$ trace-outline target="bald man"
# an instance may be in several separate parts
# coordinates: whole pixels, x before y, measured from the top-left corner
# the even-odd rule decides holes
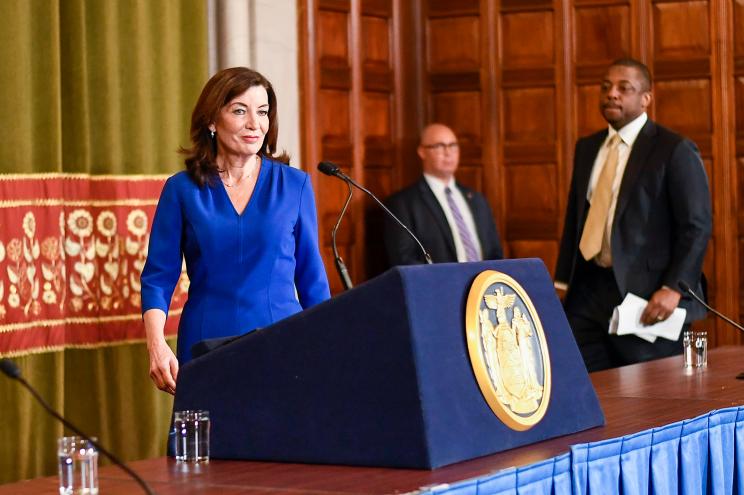
[[[435,263],[477,261],[487,259],[500,259],[504,256],[491,210],[483,195],[456,182],[454,176],[459,164],[459,144],[455,134],[448,126],[436,123],[427,126],[422,132],[417,152],[422,161],[423,175],[417,182],[393,195],[386,201],[387,205],[420,240]],[[385,232],[385,243],[390,266],[425,263],[425,259],[418,246],[402,228],[390,219],[386,219]]]

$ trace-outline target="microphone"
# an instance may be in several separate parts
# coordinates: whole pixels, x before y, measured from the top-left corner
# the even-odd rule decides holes
[[[353,192],[351,184],[347,181],[345,181],[348,187],[348,194],[345,203],[331,232],[332,240],[332,247],[335,265],[345,289],[349,291],[353,286],[347,267],[338,252],[336,241],[336,235],[342,219],[346,212],[352,198]],[[318,170],[327,175],[336,176],[341,173],[337,166],[329,162],[321,162],[318,166]]]
[[[59,421],[70,430],[90,442],[101,453],[110,459],[113,463],[121,468],[135,480],[143,489],[149,495],[155,495],[152,490],[143,479],[121,461],[113,454],[103,447],[97,442],[69,422],[52,408],[38,393],[21,375],[21,371],[15,362],[6,358],[0,359],[0,371],[10,378],[18,381],[24,386],[49,414]]]
[[[419,240],[407,226],[394,214],[389,210],[377,196],[341,171],[338,166],[331,162],[327,161],[321,161],[317,167],[319,171],[327,175],[336,177],[342,180],[348,184],[351,191],[351,186],[358,188],[372,198],[385,212],[391,218],[408,233],[409,236],[416,242],[424,256],[427,264],[432,264],[432,260],[430,255]],[[348,206],[348,198],[347,203]]]
[[[717,316],[730,324],[740,330],[744,332],[744,327],[727,317],[710,306],[692,290],[688,284],[684,280],[679,280],[678,285],[683,292],[688,294],[692,296],[695,300]]]

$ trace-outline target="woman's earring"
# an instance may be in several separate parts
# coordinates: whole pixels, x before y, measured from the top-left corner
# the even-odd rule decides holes
[[[215,132],[214,130],[210,130],[210,138],[214,140]]]

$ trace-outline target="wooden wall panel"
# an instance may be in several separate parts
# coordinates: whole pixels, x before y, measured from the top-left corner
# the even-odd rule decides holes
[[[555,240],[557,235],[558,213],[556,194],[545,194],[546,191],[555,191],[557,187],[557,177],[555,164],[547,165],[513,165],[506,168],[505,175],[507,196],[506,201],[510,208],[506,223],[510,238],[519,240],[511,242],[519,242],[524,239]]]
[[[387,19],[370,16],[362,16],[362,60],[368,65],[379,64],[386,68],[390,67],[389,25]]]
[[[736,0],[731,0],[731,11],[727,12],[733,20],[729,25],[732,29],[733,61],[732,66],[733,74],[731,78],[734,96],[734,151],[735,159],[733,163],[734,174],[732,179],[738,183],[737,192],[738,208],[734,204],[737,215],[736,224],[738,228],[737,245],[738,260],[739,264],[737,290],[738,288],[739,322],[744,318],[744,212],[741,207],[741,198],[744,198],[744,28],[744,3]]]
[[[525,12],[514,12],[502,16],[503,67],[538,67],[551,66],[554,62],[554,51],[551,43],[545,43],[545,40],[554,40],[552,16],[550,12],[544,11],[529,11]]]
[[[656,119],[661,123],[667,122],[669,126],[686,136],[697,136],[709,139],[712,131],[711,96],[710,80],[702,79],[685,79],[687,80],[659,81],[655,84],[655,103]]]
[[[482,117],[481,113],[482,101],[480,93],[476,91],[467,92],[451,91],[452,92],[432,93],[430,97],[431,103],[431,121],[441,122],[456,129],[459,140],[464,141],[461,150],[461,161],[480,161],[480,154],[473,151],[479,149],[482,132],[481,127]]]
[[[499,29],[498,38],[502,47],[498,64],[502,68],[500,84],[497,89],[501,127],[501,159],[497,166],[501,169],[502,187],[495,209],[502,216],[501,233],[508,256],[525,256],[542,258],[549,270],[553,271],[556,252],[555,240],[559,229],[558,171],[557,167],[559,131],[556,118],[561,104],[558,97],[561,56],[557,36],[563,29],[560,9],[556,9],[552,2],[527,3],[503,2],[498,13]]]
[[[321,59],[338,59],[342,65],[349,63],[349,54],[348,31],[347,26],[349,21],[347,12],[334,12],[320,11],[318,17],[318,49]]]
[[[586,136],[608,125],[602,117],[599,108],[599,84],[595,83],[591,84],[577,85],[575,93],[576,109],[577,120],[576,125],[576,134],[579,136]]]
[[[576,8],[574,13],[576,26],[573,43],[575,60],[584,64],[596,64],[604,69],[608,60],[613,60],[631,52],[630,39],[630,9],[628,5],[604,5],[602,6],[591,6]]]
[[[554,88],[528,88],[508,89],[503,91],[504,135],[505,144],[522,143],[538,144],[547,142],[554,143],[556,138],[555,117],[555,93]],[[536,116],[533,118],[525,118],[525,116]]]
[[[744,33],[744,3],[740,0],[427,0],[301,0],[305,28],[302,61],[307,73],[303,82],[307,164],[324,157],[336,160],[383,197],[412,182],[421,172],[415,151],[418,134],[426,123],[439,120],[455,129],[461,141],[461,165],[457,179],[485,193],[493,210],[509,257],[541,257],[552,272],[555,266],[576,139],[606,127],[598,108],[599,84],[610,61],[629,55],[648,64],[655,81],[651,118],[693,139],[701,150],[714,198],[714,232],[704,267],[709,280],[709,299],[726,312],[744,317],[744,214],[737,206],[744,189],[744,165]],[[361,280],[380,271],[378,228],[382,220],[375,206],[359,198],[353,213],[356,226],[343,236],[345,255],[353,259],[355,280]],[[343,198],[343,184],[325,185],[329,178],[314,177],[322,199],[322,229],[327,230]],[[711,330],[714,343],[742,342],[742,338],[711,319],[701,324]],[[331,278],[337,278],[328,264]]]
[[[510,244],[510,255],[514,258],[540,258],[551,271],[557,262],[558,252],[558,242],[554,241],[541,241],[527,240],[525,241],[512,241]]]
[[[710,54],[710,30],[709,1],[680,1],[666,3],[656,2],[653,9],[654,29],[654,59],[675,59],[688,60],[701,57],[708,58]]]
[[[363,149],[361,156],[362,176],[367,187],[374,193],[383,198],[390,194],[392,188],[395,144],[393,139],[394,129],[392,107],[397,101],[393,84],[394,69],[391,62],[392,4],[390,0],[362,1],[361,16],[362,35],[361,72],[363,90],[361,94],[362,104],[362,113],[359,119]],[[387,266],[383,240],[383,212],[370,198],[363,198],[364,230],[366,240],[362,256],[364,263],[357,264],[360,280],[382,272]]]
[[[480,65],[480,52],[479,21],[478,17],[470,16],[458,17],[436,18],[429,19],[427,33],[428,47],[427,70],[433,72],[448,72],[471,69],[478,69]],[[452,34],[457,32],[457,42],[452,41]]]

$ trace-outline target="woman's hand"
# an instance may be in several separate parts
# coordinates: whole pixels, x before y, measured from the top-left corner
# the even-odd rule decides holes
[[[150,377],[157,387],[159,389],[171,394],[175,394],[177,377],[179,368],[179,364],[175,355],[165,340],[164,331],[165,321],[166,317],[164,312],[158,309],[150,309],[144,313],[144,320],[150,364],[149,373]]]
[[[171,394],[175,394],[177,377],[179,365],[175,355],[164,339],[159,343],[148,347],[150,358],[150,369],[149,373],[150,377],[159,389]]]

